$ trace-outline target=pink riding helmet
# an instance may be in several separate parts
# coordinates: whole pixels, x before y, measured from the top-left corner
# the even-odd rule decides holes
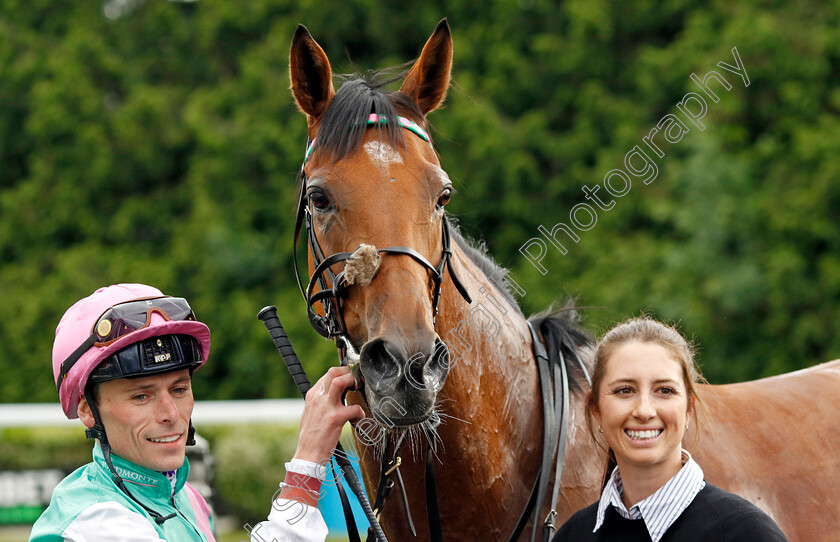
[[[127,346],[150,337],[179,334],[192,336],[199,342],[203,359],[196,368],[206,363],[210,350],[210,329],[203,323],[191,320],[166,320],[154,312],[150,317],[151,321],[147,327],[128,333],[106,346],[91,346],[70,369],[60,386],[59,397],[65,415],[70,419],[78,418],[77,408],[91,373],[105,359]],[[52,355],[54,380],[58,383],[62,363],[91,336],[93,327],[106,310],[116,305],[134,300],[164,297],[163,293],[155,287],[139,284],[118,284],[99,289],[89,296],[80,300],[67,310],[57,326]]]

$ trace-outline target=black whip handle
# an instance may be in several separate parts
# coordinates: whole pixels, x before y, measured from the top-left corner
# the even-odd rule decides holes
[[[303,368],[277,315],[277,310],[274,305],[264,307],[257,316],[265,325],[278,351],[281,355],[298,389],[304,397],[312,385]]]
[[[258,313],[257,318],[263,321],[278,351],[281,355],[298,388],[304,397],[312,386],[299,360],[277,315],[277,310],[275,306],[271,305],[265,307]],[[370,524],[378,540],[382,542],[388,542],[375,516],[362,486],[351,464],[339,441],[336,446],[333,457],[340,467],[349,486],[357,497]]]

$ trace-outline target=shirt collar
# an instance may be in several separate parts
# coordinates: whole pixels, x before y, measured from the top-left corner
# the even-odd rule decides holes
[[[600,499],[596,519],[596,523],[593,532],[597,532],[603,524],[607,509],[611,506],[626,519],[643,519],[653,542],[659,542],[667,530],[690,504],[694,498],[705,486],[703,471],[684,448],[682,454],[684,465],[676,475],[650,496],[627,509],[622,502],[623,486],[618,468],[614,469]]]
[[[126,484],[128,484],[132,492],[137,491],[141,494],[159,496],[167,498],[181,490],[187,480],[189,472],[189,464],[186,457],[181,467],[175,471],[175,480],[173,484],[170,478],[164,473],[142,467],[111,452],[110,456],[113,465],[117,472]],[[98,467],[105,471],[107,478],[113,478],[106,464],[101,446],[97,441],[93,449],[93,458]]]

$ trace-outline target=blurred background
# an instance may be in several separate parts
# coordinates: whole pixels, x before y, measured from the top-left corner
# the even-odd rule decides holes
[[[288,51],[295,26],[304,23],[328,53],[336,73],[381,68],[414,59],[440,18],[448,17],[455,43],[454,82],[445,108],[430,115],[438,153],[458,191],[448,207],[468,237],[482,241],[526,293],[518,298],[526,315],[572,296],[584,308],[585,324],[596,334],[617,320],[644,312],[680,325],[698,344],[704,373],[713,384],[739,381],[795,370],[840,356],[840,182],[840,3],[809,1],[572,0],[412,1],[340,0],[310,1],[0,0],[0,402],[53,404],[60,417],[49,361],[55,326],[66,308],[98,287],[119,282],[144,282],[187,299],[213,332],[211,362],[195,375],[195,395],[208,401],[296,397],[297,393],[256,314],[263,305],[274,304],[311,376],[336,363],[335,349],[310,329],[294,278],[292,254],[296,177],[305,144],[305,122],[289,94]],[[679,143],[661,145],[657,178],[647,186],[639,182],[562,254],[549,245],[544,276],[518,250],[538,233],[568,219],[571,208],[585,200],[581,187],[599,185],[608,171],[624,167],[624,156],[689,92],[701,92],[690,76],[703,77],[715,69],[733,85],[730,91],[714,86],[721,101],[709,104],[702,132],[692,124]],[[295,424],[268,427],[214,426],[203,432],[215,457],[214,495],[233,526],[261,520],[296,442]],[[91,457],[81,430],[0,427],[0,470],[12,472],[57,468],[66,473]],[[732,64],[735,46],[751,83],[717,66],[720,61]],[[6,513],[9,524],[25,516]]]

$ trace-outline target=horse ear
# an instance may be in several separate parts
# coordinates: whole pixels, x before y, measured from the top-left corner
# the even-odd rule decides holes
[[[291,90],[300,110],[307,115],[310,127],[314,125],[323,113],[335,94],[332,82],[331,67],[326,54],[303,25],[299,25],[292,41],[290,56],[290,70]]]
[[[445,99],[450,80],[450,74],[452,65],[453,45],[449,26],[445,17],[439,23],[434,32],[426,43],[419,58],[408,73],[400,91],[412,99],[420,108],[424,115],[438,108]]]

